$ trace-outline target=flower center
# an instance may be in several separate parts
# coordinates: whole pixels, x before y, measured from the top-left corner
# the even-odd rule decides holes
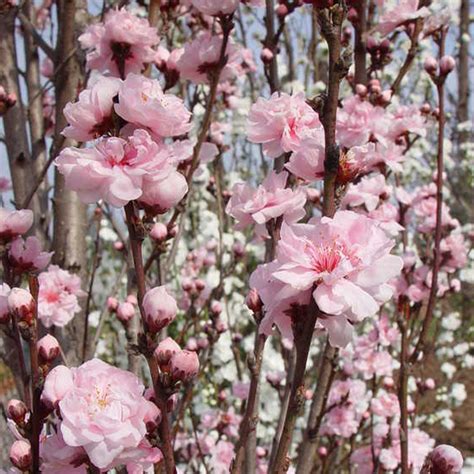
[[[335,242],[329,243],[324,243],[317,245],[307,240],[305,251],[309,254],[312,267],[317,273],[332,272],[339,264],[345,255],[342,247]]]

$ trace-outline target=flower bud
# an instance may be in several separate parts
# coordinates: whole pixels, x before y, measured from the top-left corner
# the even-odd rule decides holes
[[[189,351],[197,351],[198,347],[197,341],[194,337],[190,337],[192,338],[189,338],[186,344],[185,349]]]
[[[424,63],[424,68],[426,72],[432,76],[436,75],[438,71],[438,64],[437,60],[433,57],[427,57]]]
[[[24,422],[27,412],[28,414],[28,409],[26,405],[22,400],[13,399],[8,402],[7,409],[7,416],[17,424],[21,424]]]
[[[136,306],[138,305],[138,301],[137,297],[133,294],[129,294],[126,298],[126,302],[132,304],[132,305]]]
[[[135,315],[135,308],[132,303],[127,302],[123,302],[118,305],[116,314],[119,321],[123,324],[127,324]]]
[[[275,12],[278,17],[283,18],[288,14],[288,7],[284,4],[279,4],[276,8]]]
[[[206,286],[206,283],[201,279],[196,279],[195,282],[195,286],[197,291],[200,292],[204,290]]]
[[[159,366],[167,365],[173,355],[181,351],[180,347],[172,338],[168,337],[159,343],[154,352],[154,355],[158,362]]]
[[[180,380],[185,382],[190,380],[198,374],[199,370],[199,359],[197,353],[192,351],[184,350],[173,355],[170,360],[170,371],[172,378],[176,381]]]
[[[20,321],[27,323],[30,326],[34,318],[35,310],[35,302],[30,292],[24,289],[20,288],[13,288],[9,294],[7,299],[10,312]]]
[[[32,457],[31,446],[29,442],[25,440],[16,440],[12,445],[10,451],[10,460],[14,466],[22,471],[26,471],[30,468],[32,461]]]
[[[166,240],[168,233],[167,226],[164,224],[159,222],[154,224],[150,232],[150,237],[154,240],[158,242],[162,242]]]
[[[5,324],[9,322],[10,318],[10,309],[8,305],[8,296],[11,291],[9,286],[5,283],[0,284],[0,324]]]
[[[49,408],[54,408],[70,390],[74,385],[72,374],[70,370],[63,364],[52,369],[46,377],[43,390],[41,397],[42,402]]]
[[[261,56],[260,56],[263,62],[267,64],[271,62],[272,61],[274,57],[274,53],[268,48],[264,48],[261,53]]]
[[[114,312],[117,310],[119,303],[117,299],[118,298],[112,297],[111,296],[107,298],[107,302],[106,303],[107,307],[110,312]]]
[[[356,93],[361,97],[365,97],[367,94],[367,88],[365,85],[361,84],[357,84],[355,88]]]
[[[455,59],[451,56],[447,55],[441,58],[439,62],[440,72],[441,76],[445,76],[447,75],[455,69],[456,65]]]
[[[59,343],[56,338],[49,334],[41,338],[37,343],[38,353],[40,362],[44,364],[48,364],[52,362],[57,358],[60,353],[60,347]]]
[[[120,251],[124,250],[124,245],[122,241],[118,240],[119,241],[114,242],[113,246],[115,250]]]
[[[213,315],[218,316],[222,311],[223,310],[222,303],[216,300],[214,300],[211,302],[210,309],[213,314]]]
[[[147,405],[147,409],[144,416],[144,421],[148,432],[151,432],[155,430],[161,421],[161,417],[162,418],[160,409],[156,405],[156,404],[150,401]]]
[[[432,390],[435,389],[436,385],[435,381],[431,378],[427,378],[424,382],[424,388],[428,390]]]
[[[459,450],[449,445],[438,445],[429,455],[429,459],[431,462],[431,474],[452,474],[459,473],[463,466],[463,457]]]
[[[169,295],[164,286],[160,286],[147,291],[143,300],[143,307],[145,314],[145,321],[149,330],[153,333],[157,333],[163,328],[171,323],[175,318],[178,310],[176,301],[173,297]]]
[[[328,453],[327,448],[323,446],[322,446],[318,449],[318,453],[320,457],[326,457]]]
[[[263,304],[260,298],[256,289],[252,288],[249,292],[246,298],[245,302],[248,308],[255,313],[257,313],[261,312]]]

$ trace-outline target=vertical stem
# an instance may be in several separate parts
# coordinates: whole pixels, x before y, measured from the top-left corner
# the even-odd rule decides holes
[[[400,409],[400,439],[401,461],[401,470],[402,474],[410,474],[408,455],[408,373],[409,369],[408,362],[408,348],[409,344],[408,337],[408,328],[409,306],[408,301],[404,300],[402,304],[403,310],[400,316],[399,326],[402,338],[401,343],[400,366],[398,394]]]
[[[266,9],[265,20],[267,35],[265,42],[267,46],[274,45],[275,31],[275,11],[274,0],[266,0]],[[277,55],[274,50],[274,55],[268,67],[268,77],[271,93],[280,90],[278,68],[278,64]]]
[[[41,387],[40,373],[37,344],[38,336],[37,330],[38,302],[39,285],[37,276],[29,276],[29,284],[30,290],[35,302],[35,312],[32,326],[29,329],[29,340],[28,338],[30,357],[31,380],[32,392],[32,412],[31,417],[32,421],[31,428],[31,435],[30,439],[32,451],[32,463],[33,473],[39,472],[40,466],[40,438],[43,422],[40,412],[40,400],[42,388]]]
[[[367,54],[366,47],[367,19],[367,0],[360,0],[356,8],[358,16],[356,25],[355,26],[355,38],[354,55],[355,69],[354,80],[355,84],[362,84],[366,85],[367,81],[367,73],[366,58]]]
[[[147,331],[143,306],[143,300],[146,289],[146,279],[144,269],[142,251],[142,244],[144,237],[144,230],[134,202],[130,202],[125,206],[126,220],[130,237],[130,243],[136,276],[138,304],[146,337]],[[170,423],[167,407],[167,397],[163,389],[159,376],[159,371],[157,363],[152,354],[147,354],[147,360],[155,392],[156,403],[162,414],[162,419],[158,428],[160,437],[162,444],[161,448],[163,453],[165,464],[166,474],[175,474],[175,464],[172,443],[172,439]]]
[[[438,98],[438,106],[439,110],[438,127],[437,161],[436,194],[436,216],[435,233],[433,253],[434,258],[430,292],[428,300],[426,312],[420,336],[410,360],[412,363],[416,361],[420,352],[424,349],[428,338],[436,302],[438,286],[438,278],[441,262],[440,245],[442,234],[442,217],[443,195],[444,152],[444,137],[446,117],[445,114],[445,99],[444,95],[445,85],[445,77],[443,78],[437,78],[436,83]],[[439,44],[439,58],[443,57],[445,53],[445,43],[447,31],[443,29]]]

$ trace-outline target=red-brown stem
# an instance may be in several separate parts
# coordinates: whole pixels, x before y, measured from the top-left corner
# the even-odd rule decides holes
[[[356,8],[358,16],[355,28],[354,62],[355,64],[354,83],[367,85],[367,71],[366,58],[367,54],[366,45],[367,23],[367,0],[360,0]]]
[[[248,398],[245,413],[240,425],[240,437],[235,449],[236,454],[231,467],[231,473],[236,474],[241,472],[242,464],[245,454],[249,457],[256,453],[250,452],[245,453],[245,449],[250,433],[256,429],[258,418],[257,406],[259,397],[259,389],[261,368],[266,337],[265,335],[259,333],[258,325],[256,331],[257,331],[254,352],[254,356],[253,360],[249,361],[249,367],[251,374],[251,378]]]
[[[298,474],[302,473],[307,474],[312,470],[317,450],[317,443],[319,430],[321,425],[326,406],[330,388],[335,374],[335,364],[337,352],[326,340],[326,344],[318,373],[318,378],[317,387],[314,393],[309,415],[306,429],[303,436],[303,441],[300,448],[297,470]]]
[[[408,332],[408,327],[410,311],[408,300],[404,299],[401,303],[402,309],[399,319],[399,326],[401,334],[400,372],[399,375],[398,394],[400,409],[400,439],[401,461],[401,468],[402,474],[409,474],[410,472],[408,457],[408,377],[409,373],[408,354],[409,345]]]
[[[426,311],[419,339],[410,358],[411,363],[416,362],[420,353],[425,347],[431,326],[437,296],[438,286],[438,277],[440,269],[441,258],[440,251],[440,245],[442,234],[442,216],[443,194],[444,153],[444,139],[445,123],[446,119],[445,114],[445,78],[438,78],[436,84],[438,99],[439,116],[438,121],[437,169],[436,185],[437,189],[436,194],[436,215],[435,234],[433,254],[433,267],[430,292]],[[447,31],[442,31],[440,40],[439,57],[444,57],[446,35]]]
[[[336,189],[336,181],[339,164],[339,149],[336,143],[336,120],[339,96],[340,83],[346,73],[347,68],[341,57],[341,43],[342,25],[345,15],[345,11],[342,5],[336,5],[330,9],[320,9],[318,17],[322,33],[328,44],[329,52],[329,73],[327,99],[324,105],[322,120],[325,132],[325,171],[323,197],[323,216],[333,217],[336,211],[335,193]],[[282,436],[275,460],[275,473],[285,473],[287,457],[300,405],[302,401],[304,386],[304,375],[318,309],[312,297],[302,325],[302,334],[298,335],[297,327],[295,333],[295,344],[297,355],[294,380],[290,397],[289,407]],[[328,377],[327,385],[319,383],[316,391],[324,394],[329,388],[332,377]],[[332,363],[323,359],[322,371],[327,371],[331,374],[333,370]]]
[[[38,301],[39,285],[37,276],[29,276],[29,288],[35,302],[35,312],[33,322],[29,329],[28,340],[30,356],[32,399],[31,427],[30,438],[32,453],[32,463],[33,473],[39,472],[40,466],[40,438],[43,422],[40,412],[41,383],[37,344],[38,336],[37,320],[38,310]]]
[[[130,238],[130,243],[136,276],[138,305],[142,319],[143,326],[146,337],[148,332],[145,321],[145,313],[143,307],[143,300],[146,289],[146,279],[144,269],[142,251],[142,244],[144,237],[144,229],[136,208],[134,202],[130,202],[125,207],[126,220]],[[161,448],[163,453],[166,472],[168,474],[174,474],[175,470],[175,464],[172,443],[172,435],[170,427],[170,423],[166,405],[167,399],[160,381],[158,365],[153,356],[147,354],[147,360],[154,388],[156,403],[162,414],[162,419],[158,428],[160,437],[162,444]]]

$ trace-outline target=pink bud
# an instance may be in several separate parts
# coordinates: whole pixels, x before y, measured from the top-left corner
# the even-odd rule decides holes
[[[449,445],[439,445],[429,455],[432,467],[431,474],[452,474],[459,473],[463,466],[463,457],[459,450]]]
[[[5,324],[9,322],[10,318],[10,310],[8,304],[8,296],[11,290],[9,286],[5,283],[0,284],[0,324]]]
[[[199,369],[199,359],[197,353],[192,351],[184,350],[173,355],[170,360],[170,370],[172,378],[176,381],[188,381],[198,375]]]
[[[395,384],[395,383],[392,377],[384,377],[383,382],[383,383],[386,388],[393,388]]]
[[[154,355],[158,362],[160,366],[168,364],[172,356],[177,353],[181,351],[180,347],[171,337],[167,337],[159,343],[157,347],[154,352]]]
[[[326,447],[323,446],[318,449],[318,453],[320,457],[326,457],[328,453]]]
[[[29,326],[32,322],[34,317],[35,311],[35,302],[30,292],[24,289],[20,288],[13,288],[10,292],[7,299],[10,312],[20,321],[26,322]]]
[[[197,291],[201,292],[202,291],[206,288],[206,283],[201,279],[196,279],[195,282],[195,286]]]
[[[124,245],[122,241],[118,240],[119,241],[114,242],[113,246],[115,250],[120,251],[122,251],[124,249]]]
[[[150,237],[155,240],[159,242],[161,242],[165,241],[168,235],[168,231],[167,226],[162,223],[159,222],[154,224],[150,232]]]
[[[435,389],[436,385],[434,380],[431,378],[427,378],[424,382],[424,386],[427,390],[431,390]]]
[[[219,315],[222,311],[223,310],[222,303],[216,300],[213,300],[211,303],[210,308],[211,312],[215,315]]]
[[[264,63],[269,63],[273,60],[274,56],[274,53],[268,48],[264,48],[261,53],[261,58]]]
[[[197,340],[193,337],[191,337],[187,342],[185,348],[186,350],[191,351],[197,351],[198,347]]]
[[[107,300],[106,304],[109,311],[113,312],[117,310],[119,303],[116,297],[108,297]]]
[[[367,94],[367,88],[365,85],[361,84],[357,84],[355,88],[356,93],[361,97],[365,97]]]
[[[144,421],[148,432],[154,431],[161,421],[161,413],[160,409],[156,405],[156,404],[150,401],[147,405],[147,409],[144,415]]]
[[[244,245],[240,242],[235,242],[233,245],[232,249],[235,257],[238,258],[242,258],[245,254],[245,249]]]
[[[175,318],[178,310],[176,302],[174,298],[170,296],[164,286],[160,286],[147,291],[143,300],[143,307],[145,314],[145,320],[149,330],[153,333],[157,333],[163,328],[171,323]]]
[[[138,305],[138,301],[137,297],[133,294],[129,294],[126,298],[126,302],[132,304],[132,305],[136,306]]]
[[[135,315],[135,308],[132,303],[127,302],[123,302],[118,305],[116,313],[117,317],[122,324],[126,324],[131,320],[132,320]]]
[[[277,16],[281,18],[285,17],[288,13],[288,9],[286,5],[282,4],[278,5],[275,11]]]
[[[433,57],[427,57],[424,63],[424,68],[426,72],[432,76],[436,76],[438,69],[438,64],[437,60]]]
[[[255,313],[257,313],[261,312],[263,304],[260,298],[256,289],[252,288],[249,292],[246,298],[245,302],[248,308]]]
[[[14,421],[15,423],[19,424],[24,423],[27,412],[28,414],[28,409],[24,402],[16,399],[9,400],[7,407],[7,413],[8,417]]]
[[[199,338],[197,341],[198,348],[200,349],[204,349],[208,347],[209,345],[209,340],[206,338]]]
[[[443,56],[440,60],[439,64],[440,68],[440,75],[445,76],[455,69],[456,65],[455,59],[451,56],[447,55],[448,56]]]
[[[51,363],[57,358],[60,353],[60,347],[59,343],[56,338],[48,334],[39,340],[37,344],[39,358],[42,363],[47,364]]]
[[[424,114],[429,114],[431,112],[431,108],[430,104],[426,103],[422,105],[420,111]]]
[[[267,450],[264,448],[260,446],[259,445],[256,449],[256,455],[260,458],[262,458],[266,456],[267,454]]]
[[[32,457],[31,446],[29,442],[25,440],[16,440],[12,445],[10,451],[10,460],[14,466],[22,471],[26,471],[30,468],[32,461]]]
[[[358,22],[359,16],[356,9],[354,8],[350,8],[347,15],[347,19],[352,23]]]
[[[51,408],[55,407],[62,399],[73,387],[74,385],[72,373],[68,367],[61,365],[52,369],[50,373],[47,376],[45,381],[41,399],[45,405]]]

